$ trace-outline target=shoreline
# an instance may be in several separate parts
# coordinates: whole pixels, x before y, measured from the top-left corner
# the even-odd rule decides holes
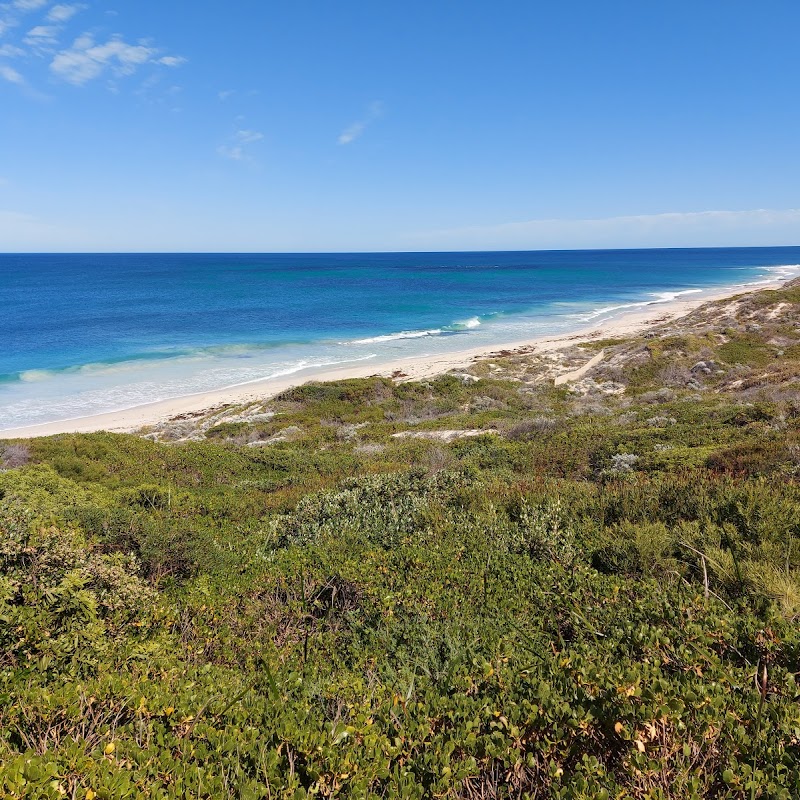
[[[403,380],[420,380],[467,367],[475,360],[502,351],[526,350],[546,352],[601,338],[617,338],[635,334],[648,326],[674,320],[688,314],[707,303],[781,287],[785,281],[775,280],[758,286],[740,287],[704,291],[702,298],[682,298],[626,312],[610,320],[557,335],[532,337],[524,340],[477,347],[442,354],[407,357],[386,362],[371,361],[347,364],[333,368],[307,368],[287,376],[259,379],[214,390],[198,392],[109,412],[0,430],[0,439],[24,439],[71,433],[107,432],[132,433],[167,420],[184,415],[201,416],[222,405],[238,405],[264,401],[288,389],[310,382],[327,382],[345,379],[377,376],[394,377],[401,373]]]

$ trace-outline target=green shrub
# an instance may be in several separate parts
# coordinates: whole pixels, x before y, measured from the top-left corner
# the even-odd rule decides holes
[[[15,501],[3,501],[0,505],[0,622],[0,638],[6,666],[34,667],[40,671],[64,671],[77,674],[97,669],[114,637],[124,636],[127,626],[147,613],[156,595],[138,578],[138,565],[134,557],[98,552],[78,531],[51,526],[39,527],[32,513]]]

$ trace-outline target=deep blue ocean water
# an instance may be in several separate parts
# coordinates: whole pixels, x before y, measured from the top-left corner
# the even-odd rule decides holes
[[[126,408],[143,403],[275,376],[299,373],[301,377],[328,365],[373,361],[376,365],[396,358],[487,346],[584,327],[647,304],[668,301],[683,292],[697,293],[732,286],[745,286],[800,274],[800,247],[763,248],[369,254],[119,254],[0,255],[0,429]]]

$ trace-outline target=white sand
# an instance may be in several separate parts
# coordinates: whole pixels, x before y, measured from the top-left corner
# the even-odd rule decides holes
[[[705,293],[701,299],[678,299],[672,302],[653,305],[642,310],[630,312],[596,326],[553,338],[541,337],[494,346],[490,349],[483,347],[434,356],[430,355],[387,362],[349,365],[317,371],[309,369],[284,377],[273,378],[141,405],[132,408],[74,419],[51,422],[0,431],[0,439],[28,438],[66,433],[99,431],[130,432],[185,414],[200,415],[206,410],[226,404],[243,404],[265,400],[287,389],[311,381],[329,381],[378,375],[389,377],[401,373],[404,380],[423,379],[468,366],[479,357],[499,352],[524,348],[539,352],[552,351],[594,339],[623,337],[636,333],[649,326],[680,317],[710,301],[781,286],[777,281],[752,290],[733,288],[715,293]]]

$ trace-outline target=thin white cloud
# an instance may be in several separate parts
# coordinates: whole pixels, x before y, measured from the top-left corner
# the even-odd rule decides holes
[[[166,66],[171,67],[176,67],[181,65],[187,62],[186,58],[178,56],[165,56],[157,59],[156,63]]]
[[[382,116],[384,108],[383,103],[379,101],[371,103],[364,117],[354,122],[345,128],[339,136],[337,140],[339,145],[347,145],[359,138],[370,124]]]
[[[217,95],[218,99],[223,102],[233,95],[235,94],[235,90],[224,90],[218,92]]]
[[[241,162],[255,163],[249,151],[250,146],[264,139],[264,134],[259,131],[251,129],[238,129],[232,135],[227,143],[220,145],[217,149],[217,153],[222,157],[229,160]]]
[[[236,161],[240,161],[244,160],[245,156],[243,148],[240,146],[236,146],[220,145],[217,149],[218,154],[224,158]]]
[[[236,133],[234,138],[240,143],[245,144],[258,141],[264,138],[263,133],[253,130],[238,130]]]
[[[155,54],[155,49],[142,45],[132,45],[125,42],[120,38],[114,38],[103,44],[96,45],[91,35],[85,34],[73,42],[72,47],[57,54],[50,65],[52,71],[59,77],[75,85],[82,85],[99,76],[108,68],[123,74],[130,74],[139,66],[150,61]]]
[[[591,219],[543,219],[434,231],[408,237],[417,246],[451,249],[564,249],[631,247],[753,246],[797,243],[800,239],[800,209],[757,209],[741,211],[674,212],[646,215],[633,215]]]
[[[24,84],[24,77],[15,69],[6,65],[0,65],[0,78],[14,84],[20,85]]]
[[[79,4],[57,4],[50,9],[47,15],[47,20],[51,22],[63,23],[69,20],[76,14],[86,7]]]
[[[37,26],[28,31],[27,35],[25,36],[37,38],[44,38],[53,37],[60,29],[56,26]]]
[[[337,140],[339,145],[345,145],[350,143],[361,136],[365,129],[366,125],[362,122],[356,122],[346,128],[340,135]]]
[[[33,11],[43,7],[47,4],[48,0],[14,0],[13,7],[22,11]]]
[[[164,64],[175,66],[183,61],[177,57],[159,57],[156,49],[144,43],[132,44],[125,42],[118,34],[104,43],[96,44],[91,34],[86,33],[76,39],[70,48],[61,51],[53,59],[50,65],[51,71],[58,77],[76,86],[81,86],[108,71],[117,76],[130,75],[146,63]],[[175,59],[174,63],[167,64],[167,59]]]
[[[0,46],[0,57],[14,58],[22,56],[26,53],[22,48],[9,44],[5,44],[7,45]]]
[[[48,26],[37,26],[28,31],[23,40],[24,43],[36,49],[39,49],[46,46],[56,44],[60,28],[56,26]]]

